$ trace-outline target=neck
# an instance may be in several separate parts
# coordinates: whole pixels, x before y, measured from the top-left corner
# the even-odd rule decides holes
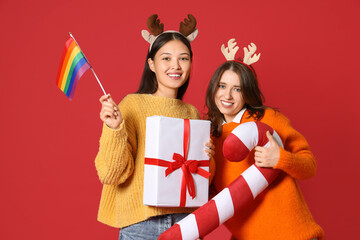
[[[232,122],[235,117],[228,116],[224,116],[224,119],[226,123],[228,123]]]
[[[175,90],[169,90],[165,91],[161,89],[157,88],[159,89],[152,95],[156,96],[160,96],[163,97],[172,98],[176,99],[177,95],[177,89]]]

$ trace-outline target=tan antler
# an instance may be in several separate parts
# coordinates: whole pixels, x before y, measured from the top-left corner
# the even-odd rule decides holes
[[[234,38],[233,38],[228,41],[228,47],[225,47],[224,43],[223,45],[222,43],[221,50],[224,56],[228,61],[235,60],[235,55],[239,48],[239,47],[235,45],[238,43],[236,43]]]
[[[190,14],[188,14],[188,20],[186,17],[183,22],[180,22],[179,32],[183,34],[184,36],[188,36],[195,31],[197,22],[194,16]]]
[[[248,50],[245,46],[244,49],[244,57],[243,62],[249,65],[250,65],[258,61],[260,57],[261,54],[253,54],[256,52],[257,48],[255,44],[254,43],[250,43],[252,44],[248,45]]]
[[[155,14],[151,16],[150,16],[147,21],[147,25],[150,31],[155,37],[162,33],[163,33],[164,25],[163,23],[160,23],[160,19],[157,19],[159,15]]]

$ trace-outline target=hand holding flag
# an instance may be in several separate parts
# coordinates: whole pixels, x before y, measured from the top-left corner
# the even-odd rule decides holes
[[[100,114],[100,119],[109,127],[113,129],[118,129],[123,119],[120,111],[117,105],[111,97],[110,94],[106,94],[108,95],[103,95],[99,100],[102,105],[101,111]]]

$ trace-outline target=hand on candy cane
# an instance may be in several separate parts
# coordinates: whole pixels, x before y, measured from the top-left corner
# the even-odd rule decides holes
[[[270,147],[266,147],[256,146],[255,149],[255,156],[254,158],[256,166],[261,167],[274,167],[278,163],[280,156],[280,149],[279,145],[270,133],[271,132],[267,131],[266,135],[270,143]]]
[[[100,119],[109,127],[113,129],[117,129],[120,125],[122,121],[123,120],[119,109],[117,105],[111,97],[110,94],[106,94],[108,95],[103,95],[99,100],[102,105],[101,111],[100,114]]]

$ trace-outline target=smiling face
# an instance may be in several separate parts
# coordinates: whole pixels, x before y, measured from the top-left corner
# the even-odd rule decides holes
[[[233,71],[227,69],[222,75],[219,81],[218,87],[215,94],[215,103],[219,110],[224,116],[226,122],[231,122],[243,107],[245,103],[241,91],[241,83],[239,75]]]
[[[186,82],[189,76],[191,68],[191,59],[189,50],[185,44],[178,40],[171,40],[164,45],[159,49],[155,55],[153,61],[150,57],[148,60],[148,63],[151,70],[155,73],[158,84],[157,90],[154,95],[167,97],[176,98],[178,89],[180,87]]]

